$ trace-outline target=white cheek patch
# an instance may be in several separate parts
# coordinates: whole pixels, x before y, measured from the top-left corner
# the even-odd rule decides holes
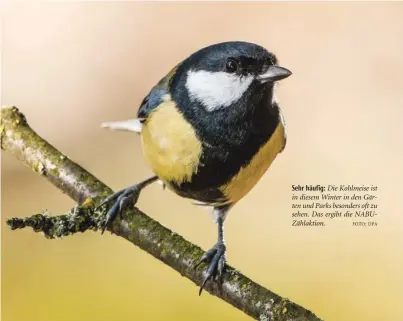
[[[241,77],[238,75],[224,72],[194,71],[190,70],[187,75],[186,86],[189,92],[189,95],[192,100],[196,100],[203,104],[208,111],[213,111],[217,109],[224,108],[239,100],[249,87],[253,80],[253,76]]]

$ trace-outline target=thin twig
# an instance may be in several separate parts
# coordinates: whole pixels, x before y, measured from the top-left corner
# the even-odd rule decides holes
[[[53,184],[80,204],[67,213],[57,216],[50,216],[45,213],[40,213],[24,219],[12,218],[7,220],[7,224],[13,229],[32,227],[35,232],[43,232],[47,238],[57,238],[80,232],[99,229],[105,214],[102,210],[94,211],[94,207],[106,196],[111,194],[112,190],[84,169],[62,154],[33,131],[29,126],[25,118],[16,107],[2,107],[1,112],[1,123],[0,127],[1,141],[1,148],[11,153],[28,166],[46,178]],[[194,270],[194,266],[204,253],[202,249],[186,240],[135,208],[125,212],[124,217],[116,219],[112,226],[108,228],[111,232],[124,238],[165,263],[196,284],[200,286],[204,276],[206,266],[202,264],[198,270]],[[320,321],[313,313],[294,303],[279,296],[251,280],[227,264],[222,280],[221,286],[211,283],[206,286],[206,291],[222,299],[257,320],[286,321]]]

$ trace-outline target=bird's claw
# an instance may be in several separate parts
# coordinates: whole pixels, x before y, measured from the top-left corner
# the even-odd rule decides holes
[[[102,235],[110,223],[112,223],[119,213],[120,216],[123,211],[131,205],[135,205],[138,199],[140,190],[141,190],[140,186],[137,184],[124,189],[123,189],[107,197],[104,201],[99,204],[96,208],[97,209],[113,201],[115,202],[109,209],[106,215],[105,221],[101,229],[101,233]]]
[[[206,271],[206,275],[200,287],[199,294],[200,296],[207,282],[211,279],[217,282],[221,279],[222,274],[226,261],[226,248],[224,243],[218,242],[215,246],[206,252],[195,266],[195,270],[202,262],[210,263]]]

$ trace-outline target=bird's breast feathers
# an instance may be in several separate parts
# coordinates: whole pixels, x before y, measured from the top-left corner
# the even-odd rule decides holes
[[[245,166],[241,167],[237,174],[227,183],[219,188],[230,202],[235,203],[245,196],[256,184],[268,169],[276,157],[278,153],[280,153],[284,147],[285,139],[285,130],[283,122],[280,121],[272,134],[266,143],[261,146],[260,148],[250,161]]]
[[[143,150],[146,159],[153,170],[160,178],[169,185],[170,182],[182,183],[190,181],[198,167],[202,150],[202,145],[193,128],[184,118],[168,95],[167,94],[160,105],[148,116],[143,125],[141,135]]]
[[[196,182],[195,176],[202,174],[201,167],[216,166],[213,162],[207,164],[201,163],[202,154],[208,152],[206,145],[201,142],[194,128],[179,111],[174,102],[166,94],[161,104],[150,113],[143,124],[141,135],[143,151],[146,159],[154,173],[171,188],[183,196],[217,204],[234,203],[238,201],[248,193],[268,169],[279,152],[284,148],[285,140],[285,128],[281,118],[268,140],[257,149],[253,157],[237,169],[230,178],[225,180],[218,186],[203,186],[204,190],[214,196],[221,195],[220,199],[209,199],[203,190],[197,191],[198,186],[192,184],[192,179]],[[215,182],[220,175],[218,166],[214,178]],[[198,199],[198,195],[203,195],[204,199]],[[187,187],[179,192],[182,185]],[[204,176],[203,181],[209,181]]]

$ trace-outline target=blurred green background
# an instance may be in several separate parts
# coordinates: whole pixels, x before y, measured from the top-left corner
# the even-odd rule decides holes
[[[229,263],[271,290],[302,305],[328,321],[403,321],[401,303],[403,286],[402,217],[401,211],[403,147],[401,142],[403,109],[403,3],[362,3],[145,3],[90,3],[76,3],[9,4],[2,6],[2,104],[17,105],[36,131],[59,149],[114,189],[119,189],[152,175],[142,158],[139,137],[134,134],[108,131],[100,128],[100,122],[133,118],[141,101],[151,88],[173,65],[201,47],[220,41],[243,40],[259,43],[278,55],[281,64],[293,71],[294,75],[279,85],[278,95],[288,127],[288,146],[253,191],[232,210],[226,222]],[[199,297],[195,286],[176,272],[124,240],[114,236],[91,232],[51,241],[29,230],[10,231],[4,223],[8,217],[26,216],[46,208],[55,214],[68,210],[74,203],[42,178],[2,151],[2,236],[2,321],[203,320],[249,320],[246,315],[206,293]],[[326,228],[296,228],[291,226],[291,184],[375,184],[379,186],[379,228],[353,228],[347,221],[335,221]],[[157,220],[206,250],[216,241],[216,227],[206,211],[156,185],[144,190],[138,206]]]

